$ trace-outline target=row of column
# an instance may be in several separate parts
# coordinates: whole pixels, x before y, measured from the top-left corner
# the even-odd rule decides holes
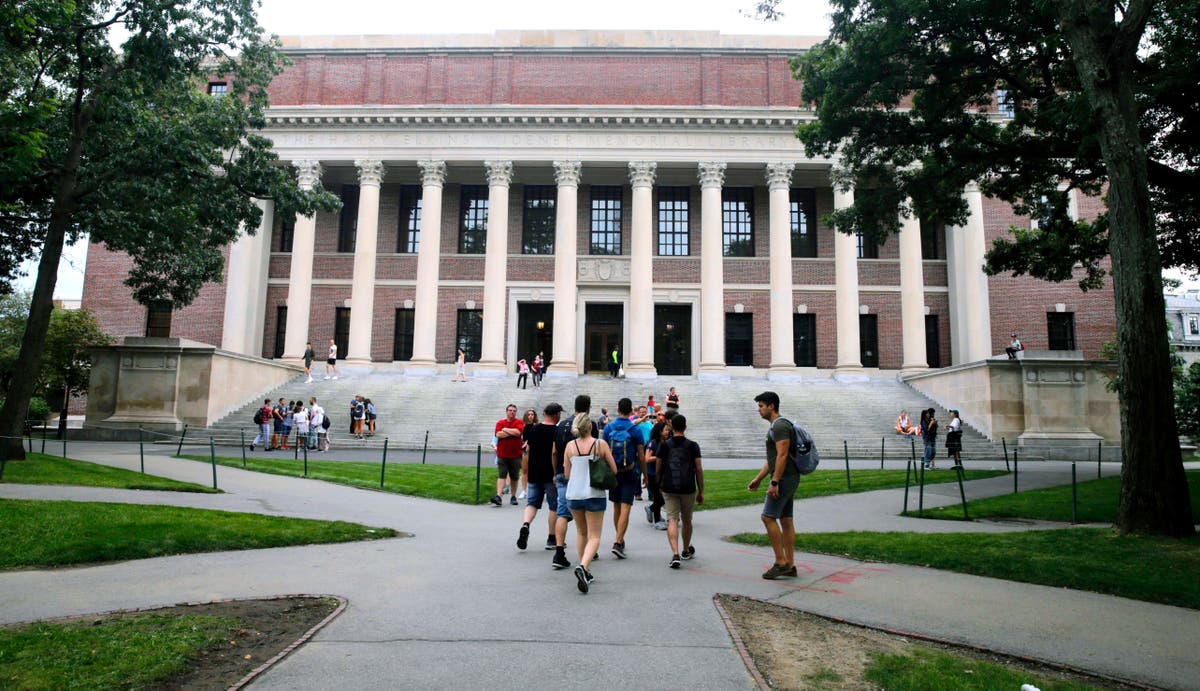
[[[655,161],[636,161],[628,164],[632,192],[629,324],[633,337],[627,347],[625,368],[628,376],[654,376],[653,342],[654,310],[651,280],[653,248],[651,192],[657,172]],[[724,305],[722,197],[726,163],[702,162],[697,165],[701,191],[700,376],[719,373],[724,369]],[[557,186],[553,342],[553,359],[557,373],[577,372],[577,201],[582,162],[553,161]],[[983,359],[990,348],[990,331],[962,317],[971,309],[987,308],[986,280],[981,271],[984,247],[981,198],[977,185],[966,190],[971,216],[967,226],[949,234],[950,294],[956,361]],[[486,161],[489,196],[484,282],[481,369],[508,370],[504,355],[509,190],[513,172],[512,161]],[[769,194],[771,370],[783,372],[794,368],[790,198],[792,163],[770,163],[765,170]],[[360,189],[351,302],[349,352],[339,355],[351,361],[370,361],[380,189],[386,169],[379,160],[356,160]],[[924,321],[924,287],[919,220],[903,216],[899,238],[901,287],[903,371],[927,368]],[[421,234],[417,265],[412,370],[436,369],[435,357],[441,232],[436,226]],[[838,372],[860,370],[858,261],[856,238],[839,232],[834,240]],[[285,359],[300,359],[308,338],[316,217],[298,216],[294,228],[284,352]],[[262,232],[256,239],[241,238],[231,251],[228,292],[251,297],[260,308],[265,297],[242,285],[256,275],[265,287],[266,266],[247,257],[269,256],[258,246],[268,241]],[[243,313],[227,308],[224,348],[257,353],[264,318],[239,299]],[[422,176],[423,222],[440,223],[446,168],[445,161],[418,161]],[[318,161],[295,161],[300,188],[311,190],[323,171]],[[853,203],[853,190],[834,187],[834,208],[845,208]],[[258,324],[258,332],[239,339],[237,324]],[[264,228],[270,228],[270,206],[265,207]]]

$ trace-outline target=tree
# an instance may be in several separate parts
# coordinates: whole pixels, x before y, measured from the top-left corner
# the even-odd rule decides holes
[[[42,397],[52,401],[51,393],[58,393],[57,400],[61,401],[59,424],[59,438],[65,434],[70,399],[87,392],[92,365],[91,352],[93,348],[110,344],[113,339],[101,330],[94,316],[89,310],[55,310],[52,314],[44,345],[44,352],[38,388],[45,392]]]
[[[307,192],[299,190],[290,171],[279,165],[269,140],[257,133],[265,125],[266,85],[285,66],[275,40],[264,37],[255,17],[256,0],[30,0],[0,7],[0,237],[13,252],[0,259],[0,278],[11,279],[18,262],[40,253],[36,282],[12,382],[0,415],[0,435],[14,437],[35,386],[52,309],[52,295],[64,242],[89,232],[91,240],[131,255],[135,265],[126,282],[139,302],[166,300],[179,307],[191,302],[203,284],[222,277],[221,249],[246,229],[252,233],[262,217],[254,199],[272,199],[282,215],[337,209],[337,199],[320,188]],[[225,97],[208,96],[203,88],[212,78],[228,84]],[[9,442],[10,459],[22,457],[18,442]]]
[[[1200,434],[1200,362],[1194,362],[1185,372],[1181,373],[1175,392],[1175,406],[1181,432],[1194,438]]]
[[[1037,230],[1013,229],[1013,241],[997,241],[988,254],[988,272],[1026,273],[1052,281],[1076,280],[1084,290],[1103,284],[1110,256],[1117,315],[1117,350],[1124,464],[1117,527],[1120,532],[1180,536],[1194,533],[1175,420],[1161,278],[1163,252],[1175,264],[1195,263],[1200,243],[1196,243],[1198,98],[1194,83],[1200,52],[1200,1],[1008,0],[835,0],[831,37],[792,62],[803,83],[803,101],[815,105],[817,118],[798,129],[808,154],[838,157],[837,183],[871,187],[876,194],[856,196],[855,205],[830,215],[837,230],[877,238],[899,231],[898,212],[957,226],[967,219],[962,187],[976,180],[984,192],[1040,219]],[[1068,216],[1068,189],[1105,196],[1107,211],[1093,222],[1075,221]],[[1012,109],[1011,120],[990,112],[1000,95]]]

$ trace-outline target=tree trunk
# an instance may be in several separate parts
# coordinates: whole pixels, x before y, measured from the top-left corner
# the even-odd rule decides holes
[[[1063,33],[1071,47],[1074,65],[1095,115],[1102,152],[1108,171],[1109,252],[1112,258],[1117,324],[1121,435],[1123,457],[1121,491],[1116,526],[1119,532],[1182,536],[1195,534],[1174,414],[1173,392],[1161,275],[1161,261],[1155,234],[1155,222],[1148,186],[1146,152],[1137,127],[1137,107],[1133,98],[1134,56],[1132,48],[1123,55],[1113,55],[1115,25],[1111,16],[1097,10],[1092,2],[1060,2]]]
[[[57,437],[60,440],[64,439],[66,435],[68,412],[71,390],[69,386],[64,385],[64,390],[62,406],[59,417]]]

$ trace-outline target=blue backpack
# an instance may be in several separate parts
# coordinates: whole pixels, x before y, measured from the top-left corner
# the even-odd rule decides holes
[[[634,427],[626,420],[624,425],[611,424],[613,431],[608,441],[618,473],[630,470],[637,462],[636,450],[637,442],[632,439],[631,432]]]
[[[807,431],[794,421],[787,420],[792,427],[793,432],[791,442],[789,446],[789,460],[801,475],[811,474],[817,467],[819,463],[819,455],[812,437]],[[768,432],[771,440],[776,441],[773,437]]]

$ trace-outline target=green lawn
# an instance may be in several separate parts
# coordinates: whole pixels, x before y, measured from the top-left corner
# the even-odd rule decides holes
[[[59,501],[35,501],[0,499],[0,524],[4,529],[4,539],[0,541],[0,569],[56,566],[155,557],[176,554],[223,551],[375,539],[396,536],[397,532],[386,528],[371,528],[357,524],[163,506]]]
[[[147,613],[126,618],[107,618],[95,626],[91,620],[68,623],[40,623],[14,628],[0,628],[0,688],[19,689],[129,689],[144,688],[171,678],[183,671],[194,656],[237,635],[238,622],[234,619],[212,616]]]
[[[999,517],[1014,517],[1067,522],[1071,521],[1071,486],[1067,485],[998,496],[967,502],[970,518]],[[1078,522],[1115,522],[1121,479],[1114,476],[1077,483],[1078,507]],[[1200,471],[1186,471],[1191,499],[1192,514],[1195,521],[1200,523]],[[961,504],[932,509],[926,509],[920,516],[928,518],[962,520]],[[914,510],[908,515],[919,515]]]
[[[1069,529],[1000,534],[949,533],[943,534],[854,532],[798,534],[795,543],[798,551],[840,555],[868,561],[917,565],[1003,579],[1106,593],[1135,599],[1200,609],[1200,535],[1180,540],[1156,537],[1118,536],[1107,529]],[[765,534],[738,534],[731,539],[748,544],[769,545]]]
[[[917,649],[910,653],[872,654],[864,677],[878,688],[894,691],[925,691],[929,689],[964,691],[991,691],[995,689],[1019,690],[1027,682],[1044,691],[1080,691],[1097,688],[1086,684],[1041,676],[1034,676],[1027,672],[963,655],[957,655],[937,650]]]
[[[2,481],[19,484],[68,485],[103,487],[145,490],[157,490],[210,493],[220,492],[210,487],[177,481],[104,465],[38,453],[30,453],[25,460],[7,462]]]
[[[475,490],[476,468],[469,466],[429,465],[399,463],[387,465],[384,490],[401,494],[464,504],[486,503],[495,491],[496,470],[491,464],[482,468],[480,479],[480,501],[476,503]],[[705,470],[705,503],[696,509],[713,509],[756,504],[763,501],[765,486],[752,493],[745,488],[758,469],[741,470]],[[380,489],[380,463],[351,461],[315,460],[310,456],[308,463],[308,477],[353,486]],[[844,470],[816,471],[802,480],[797,496],[803,498],[847,493]],[[897,470],[853,470],[851,478],[854,493],[904,486],[905,472]],[[303,461],[289,458],[247,458],[246,470],[299,477],[303,475]],[[1002,475],[1003,471],[967,470],[966,479],[978,479]],[[217,464],[242,468],[242,458],[217,457]],[[209,456],[183,455],[192,460],[210,462]],[[948,482],[953,481],[954,475],[947,473],[937,477]]]

